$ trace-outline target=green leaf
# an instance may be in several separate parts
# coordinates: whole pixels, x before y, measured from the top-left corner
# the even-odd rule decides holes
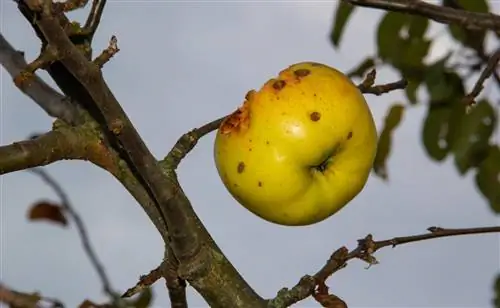
[[[484,159],[488,152],[489,148],[489,141],[496,124],[496,119],[493,107],[488,102],[483,100],[473,107],[469,113],[462,117],[456,133],[456,139],[454,140],[452,149],[455,156],[455,163],[461,175],[466,173],[471,167],[475,167]]]
[[[394,12],[387,12],[381,20],[378,26],[377,36],[377,40],[378,54],[381,59],[388,62],[397,61],[401,57],[401,53],[399,52],[399,48],[404,40],[400,37],[400,33],[402,29],[405,25],[407,21],[405,15],[400,13]]]
[[[497,274],[497,276],[494,283],[494,295],[493,304],[495,308],[500,308],[500,274]]]
[[[402,51],[402,57],[399,59],[401,63],[395,63],[401,68],[418,66],[422,65],[422,61],[428,53],[429,49],[431,45],[431,41],[426,39],[418,38],[410,38],[402,43],[401,47]]]
[[[392,134],[397,127],[400,123],[403,116],[404,110],[404,106],[400,104],[394,104],[389,111],[385,118],[384,127],[381,133],[379,138],[377,152],[374,163],[373,167],[374,173],[383,179],[387,181],[388,177],[386,162],[389,156],[392,142]]]
[[[427,154],[433,159],[437,161],[441,161],[448,155],[449,147],[446,138],[448,131],[448,123],[451,114],[451,110],[447,105],[441,104],[431,104],[428,110],[428,114],[424,122],[422,134],[422,140]]]
[[[410,17],[410,21],[408,33],[410,39],[415,38],[422,38],[425,34],[428,28],[429,24],[429,19],[421,16],[414,15]]]
[[[455,24],[449,24],[448,29],[453,38],[464,45],[464,46],[469,47],[481,53],[484,53],[484,43],[486,35],[486,31],[482,30],[473,30],[467,29],[462,26]],[[489,8],[488,4],[486,0],[444,0],[442,5],[452,8],[474,12],[486,13],[489,12]]]
[[[366,75],[367,71],[374,67],[375,66],[375,62],[373,57],[367,57],[366,59],[361,62],[358,66],[354,68],[349,72],[348,71],[347,76],[351,78],[358,77],[362,78]]]
[[[334,23],[333,29],[331,33],[330,38],[334,47],[338,47],[340,43],[344,29],[351,15],[354,10],[355,6],[345,1],[338,1],[337,9],[335,14]]]
[[[408,82],[406,87],[405,90],[406,95],[411,104],[416,104],[418,99],[417,94],[418,88],[419,90],[420,84],[421,83],[419,80],[412,78],[406,78],[407,82]]]
[[[381,20],[378,27],[377,38],[378,54],[381,59],[386,62],[393,65],[397,69],[402,70],[409,67],[422,66],[423,60],[429,51],[431,41],[424,37],[430,22],[425,18],[418,16],[411,16],[395,12],[387,12]]]
[[[425,79],[425,82],[432,102],[439,102],[457,100],[463,98],[465,95],[465,89],[461,77],[455,72],[448,70],[445,63],[448,61],[450,54],[449,54],[429,66]]]
[[[481,192],[488,201],[492,210],[499,215],[500,211],[500,150],[498,146],[490,146],[487,157],[482,161],[478,168],[478,171],[475,178],[477,186]]]

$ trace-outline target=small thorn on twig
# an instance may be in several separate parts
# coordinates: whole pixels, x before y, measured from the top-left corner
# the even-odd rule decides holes
[[[101,68],[117,53],[121,50],[117,47],[117,40],[116,36],[113,35],[110,40],[107,48],[103,50],[103,51],[93,62]]]

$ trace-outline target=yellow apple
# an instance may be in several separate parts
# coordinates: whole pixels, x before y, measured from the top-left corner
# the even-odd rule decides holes
[[[372,114],[362,94],[349,78],[334,68],[314,62],[304,62],[292,65],[280,72],[279,76],[266,82],[259,91],[249,90],[242,106],[224,120],[217,132],[214,148],[214,156],[218,173],[228,191],[240,204],[261,218],[280,225],[297,226],[310,225],[324,220],[337,212],[361,192],[367,181],[375,157],[378,137]]]

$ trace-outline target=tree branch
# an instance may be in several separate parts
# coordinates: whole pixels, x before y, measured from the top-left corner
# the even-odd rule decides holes
[[[126,290],[122,295],[123,298],[126,298],[131,297],[139,293],[146,288],[151,286],[162,277],[161,269],[161,265],[153,269],[147,274],[139,276],[139,280],[136,284],[136,285]]]
[[[477,102],[475,100],[482,90],[483,90],[485,81],[496,71],[497,66],[500,59],[500,49],[498,49],[489,59],[486,66],[479,77],[473,88],[471,92],[464,97],[463,103],[469,106],[473,105]]]
[[[60,88],[69,96],[78,98],[78,102],[85,104],[84,108],[102,127],[115,151],[120,153],[143,187],[151,193],[151,198],[159,207],[167,226],[171,246],[179,262],[179,275],[188,281],[205,299],[210,306],[233,307],[251,306],[260,308],[264,302],[245,281],[223,254],[208,233],[195,213],[189,201],[175,179],[171,179],[161,169],[103,79],[100,69],[81,52],[69,38],[60,23],[66,18],[51,13],[52,10],[37,6],[30,8],[25,1],[18,0],[20,9],[26,17],[36,17],[30,21],[39,31],[47,42],[47,47],[44,51],[50,50],[58,56],[53,64],[59,65],[58,73],[52,70],[51,76],[60,83],[66,83],[67,87]],[[51,1],[44,2],[50,6]]]
[[[431,227],[427,229],[430,233],[401,237],[396,237],[391,239],[379,241],[374,241],[371,234],[367,235],[364,239],[358,240],[358,246],[353,250],[349,252],[346,247],[341,247],[334,252],[326,263],[317,273],[312,276],[307,275],[301,278],[298,284],[291,289],[284,288],[280,290],[275,298],[269,301],[269,307],[278,308],[288,307],[316,293],[318,288],[325,287],[325,281],[332,275],[339,270],[347,266],[347,262],[352,259],[359,259],[364,261],[371,265],[379,263],[373,255],[379,249],[390,246],[394,247],[405,244],[421,241],[446,237],[455,236],[480,234],[495,233],[500,233],[500,226],[494,227],[465,228],[455,229],[446,229],[438,227]]]
[[[185,280],[179,277],[179,263],[175,256],[173,251],[171,247],[166,247],[164,261],[162,262],[161,269],[163,277],[165,278],[171,304],[171,308],[186,308],[188,307],[186,295],[186,284]]]
[[[372,69],[367,75],[361,84],[358,85],[358,89],[365,94],[373,94],[379,96],[383,94],[388,93],[395,90],[407,88],[408,82],[404,79],[395,82],[379,85],[374,85],[376,77],[376,70]]]
[[[46,83],[39,76],[34,76],[29,83],[19,89],[29,97],[49,115],[53,117],[58,118],[70,124],[81,124],[80,113],[81,112],[78,107]],[[26,68],[27,64],[25,60],[23,52],[17,51],[4,37],[0,32],[0,63],[6,70],[12,78],[16,77]]]
[[[92,6],[88,17],[84,26],[85,31],[90,37],[91,41],[98,27],[107,1],[105,0],[93,0]]]
[[[85,159],[88,153],[88,147],[90,142],[85,132],[75,127],[60,127],[45,134],[38,136],[33,139],[14,143],[10,145],[0,146],[0,175],[12,172],[49,164],[64,159]]]
[[[175,170],[190,151],[193,150],[199,140],[206,135],[215,130],[217,130],[223,121],[228,115],[217,119],[191,131],[181,136],[168,154],[160,163],[164,169],[168,169]],[[376,77],[376,70],[372,69],[367,75],[361,84],[356,87],[364,94],[373,94],[378,96],[395,90],[404,89],[407,85],[407,81],[403,79],[395,82],[379,85],[374,85]]]
[[[41,296],[38,292],[33,293],[29,293],[16,291],[9,288],[2,284],[0,284],[0,303],[4,303],[10,306],[8,307],[25,308],[37,308],[41,307],[40,303],[45,303],[51,307],[58,308],[65,307],[59,300]]]
[[[92,246],[84,223],[80,216],[76,211],[69,199],[69,197],[58,183],[50,175],[40,168],[29,169],[29,171],[37,175],[47,184],[52,188],[61,200],[61,208],[68,213],[75,223],[77,230],[83,246],[84,250],[91,262],[98,275],[103,286],[104,291],[113,301],[120,308],[120,297],[116,295],[111,286],[111,283],[106,273],[104,268]]]
[[[467,11],[436,5],[419,0],[342,0],[353,5],[364,7],[368,7],[390,11],[419,15],[433,20],[440,23],[451,24],[453,23],[472,30],[490,30],[500,35],[500,16],[490,13],[480,13]]]

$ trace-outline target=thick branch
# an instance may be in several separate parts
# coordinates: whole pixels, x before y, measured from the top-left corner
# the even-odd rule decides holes
[[[0,147],[0,175],[12,172],[50,164],[56,161],[67,159],[85,159],[88,155],[88,150],[86,147],[89,143],[88,137],[85,132],[74,127],[67,127],[54,130],[30,140],[23,141]]]
[[[175,256],[173,251],[171,247],[166,247],[165,252],[165,257],[162,263],[161,268],[162,274],[165,279],[168,291],[171,304],[170,307],[173,308],[186,308],[188,307],[186,295],[186,284],[185,280],[179,277],[179,263]]]
[[[39,19],[35,19],[35,23],[49,45],[57,51],[60,62],[81,86],[81,94],[90,98],[84,107],[102,126],[106,132],[113,133],[108,138],[111,142],[116,141],[114,148],[122,153],[131,168],[137,175],[144,188],[150,191],[152,198],[160,207],[168,227],[172,247],[176,256],[179,260],[179,275],[187,280],[198,290],[212,307],[237,307],[246,306],[260,307],[264,302],[247,284],[219,249],[199,220],[182,190],[173,179],[169,179],[159,166],[106,84],[98,67],[90,61],[75,47],[61,27],[58,18],[49,14],[51,10],[41,10]],[[30,10],[20,3],[24,11]],[[52,73],[53,78],[63,78]],[[70,87],[67,94],[71,93]],[[31,16],[37,14],[25,14]]]
[[[379,241],[374,241],[371,234],[366,236],[364,239],[358,240],[358,247],[349,252],[346,247],[342,247],[335,251],[324,266],[313,276],[306,275],[300,279],[299,283],[290,290],[286,288],[279,291],[277,297],[269,301],[269,307],[278,308],[288,307],[316,293],[318,287],[324,287],[326,279],[342,268],[346,267],[349,260],[357,258],[366,262],[370,265],[379,263],[373,255],[379,249],[390,246],[395,247],[399,245],[432,239],[454,236],[479,234],[496,233],[500,233],[500,227],[496,226],[494,227],[465,228],[461,229],[446,229],[438,227],[431,227],[427,229],[429,233],[403,237],[396,237],[391,239]]]
[[[357,6],[368,7],[390,11],[419,15],[433,20],[440,23],[451,24],[453,23],[472,30],[491,30],[500,35],[500,16],[490,13],[480,13],[461,10],[433,4],[419,0],[342,0],[344,1]]]
[[[79,124],[81,123],[79,115],[80,111],[76,105],[72,103],[61,94],[54,89],[37,76],[34,76],[29,83],[19,89],[29,97],[49,115],[53,117],[61,119],[67,123],[72,124]],[[12,78],[14,78],[20,74],[27,66],[23,53],[14,49],[12,45],[0,34],[0,63],[7,71]]]

